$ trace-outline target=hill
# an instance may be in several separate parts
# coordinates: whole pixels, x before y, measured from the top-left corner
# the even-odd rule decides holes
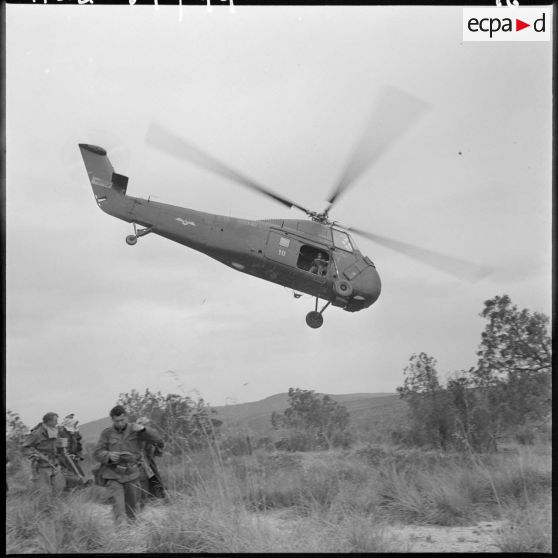
[[[346,407],[350,415],[352,424],[359,434],[369,433],[375,430],[383,430],[387,427],[395,428],[396,424],[400,423],[405,411],[405,405],[397,395],[381,393],[377,394],[329,394],[331,398]],[[271,412],[283,412],[288,406],[288,393],[281,393],[256,402],[215,407],[219,419],[223,421],[225,427],[238,428],[243,428],[255,436],[263,436],[271,431]]]
[[[82,442],[97,442],[101,433],[103,429],[111,425],[112,423],[110,417],[104,417],[106,418],[99,419],[80,425],[80,432],[82,436]]]
[[[375,394],[365,393],[330,395],[332,399],[345,406],[350,414],[352,426],[362,439],[376,438],[395,428],[404,420],[405,405],[396,394],[379,393]],[[234,429],[238,428],[245,430],[254,436],[263,436],[271,430],[271,413],[276,412],[283,412],[288,406],[288,393],[280,393],[255,402],[212,407],[216,412],[216,418],[223,421],[223,427]],[[111,424],[110,418],[107,417],[83,424],[80,429],[84,442],[96,442],[102,430]]]

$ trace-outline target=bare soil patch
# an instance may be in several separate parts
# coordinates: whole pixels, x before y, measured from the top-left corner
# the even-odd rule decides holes
[[[459,526],[453,527],[406,525],[393,526],[388,528],[389,535],[401,541],[402,547],[407,547],[410,552],[454,552],[458,553],[469,552],[475,553],[480,552],[501,552],[500,548],[496,544],[497,531],[503,526],[504,522],[498,520],[481,522],[474,526]]]
[[[434,553],[441,552],[453,552],[458,553],[469,552],[473,553],[482,552],[502,552],[496,543],[498,531],[506,522],[499,520],[484,521],[472,526],[460,526],[450,527],[426,525],[407,525],[403,524],[389,525],[382,525],[382,529],[387,539],[394,540],[394,546],[400,547],[400,552]],[[260,522],[281,532],[292,530],[296,528],[299,522],[289,511],[278,511],[254,514],[253,518],[254,522]]]

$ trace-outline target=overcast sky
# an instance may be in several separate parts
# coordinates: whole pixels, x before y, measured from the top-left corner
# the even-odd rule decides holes
[[[105,416],[122,391],[151,389],[185,394],[218,405],[253,401],[296,387],[327,393],[395,392],[411,354],[424,351],[437,358],[440,376],[473,366],[484,322],[478,315],[487,299],[507,292],[517,306],[551,314],[551,42],[462,43],[462,7],[261,7],[184,7],[181,21],[178,7],[7,5],[7,208],[7,379],[7,404],[31,426],[47,411],[76,412],[82,423]],[[304,214],[153,149],[144,142],[148,125],[155,120],[233,167],[304,206],[320,211],[347,161],[383,86],[401,88],[428,103],[431,108],[359,179],[334,208],[331,217],[343,223],[495,268],[491,276],[471,285],[364,239],[356,239],[361,250],[375,262],[384,286],[374,306],[354,314],[328,307],[322,329],[311,330],[303,319],[315,302],[308,295],[296,300],[288,289],[239,273],[201,254],[151,234],[130,248],[124,241],[132,226],[102,213],[95,202],[78,148],[80,142],[104,146],[117,172],[130,176],[128,193],[203,211],[245,218],[304,218]]]

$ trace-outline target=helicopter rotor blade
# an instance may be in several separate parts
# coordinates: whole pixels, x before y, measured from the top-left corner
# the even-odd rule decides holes
[[[275,193],[270,189],[259,184],[217,160],[217,159],[156,123],[152,123],[149,128],[146,137],[147,143],[170,155],[189,162],[205,170],[212,172],[265,195],[288,207],[295,207],[305,212],[310,215],[312,212],[306,208],[295,203],[282,196]]]
[[[427,103],[405,92],[393,87],[384,87],[382,91],[378,102],[372,112],[362,135],[357,143],[347,164],[328,200],[330,205],[326,210],[326,214],[342,194],[391,146],[429,106]]]
[[[422,262],[434,268],[445,272],[463,280],[470,282],[475,282],[488,275],[494,270],[491,267],[478,265],[459,258],[426,249],[407,243],[381,236],[352,227],[346,229],[386,247]]]

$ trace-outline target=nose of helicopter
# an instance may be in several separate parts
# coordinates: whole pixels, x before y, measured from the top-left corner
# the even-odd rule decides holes
[[[350,311],[357,311],[369,307],[379,298],[381,291],[381,280],[375,268],[370,266],[360,273],[356,278],[352,280],[353,290],[353,295],[346,309]]]

